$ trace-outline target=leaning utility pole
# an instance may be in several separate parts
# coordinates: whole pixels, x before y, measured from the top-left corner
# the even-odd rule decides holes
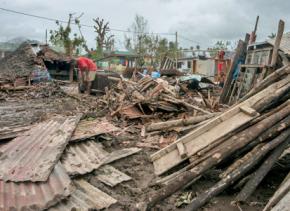
[[[45,35],[45,44],[48,45],[48,32],[46,28]]]
[[[178,33],[176,30],[175,37],[175,43],[176,49],[175,53],[176,61],[176,70],[178,66]]]

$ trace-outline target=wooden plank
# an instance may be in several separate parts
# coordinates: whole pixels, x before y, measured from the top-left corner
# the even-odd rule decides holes
[[[244,124],[253,119],[253,117],[246,114],[242,112],[239,112],[228,119],[222,122],[216,126],[194,138],[184,144],[185,148],[187,152],[187,156],[180,157],[178,150],[173,150],[178,152],[173,153],[169,153],[165,155],[159,159],[154,161],[155,174],[159,175],[165,172],[170,169],[174,165],[176,165],[181,162],[188,157],[192,156],[205,147],[230,132]]]
[[[257,111],[256,110],[246,106],[241,106],[240,109],[241,111],[248,115],[253,116],[257,116]]]
[[[96,178],[107,185],[108,185],[111,187],[113,187],[120,183],[131,180],[132,178],[124,173],[122,172],[110,165],[105,165],[97,170],[96,173]]]
[[[278,56],[278,52],[280,45],[284,30],[284,25],[285,25],[284,21],[280,20],[278,25],[278,29],[277,34],[275,40],[272,56],[271,62],[271,66],[274,67],[276,66]]]
[[[263,210],[264,211],[269,211],[280,201],[283,196],[290,191],[290,172],[283,181],[272,197],[270,199],[267,204]]]
[[[217,139],[252,120],[256,116],[250,116],[241,111],[239,107],[247,107],[251,108],[254,104],[268,95],[274,93],[279,88],[289,83],[289,79],[285,78],[279,82],[272,85],[256,94],[245,101],[233,107],[227,111],[214,118],[207,123],[196,129],[195,130],[166,147],[151,155],[151,159],[153,163],[156,175],[160,175],[188,158],[196,153],[201,150],[208,145],[216,141]],[[177,148],[177,143],[183,143],[187,152],[187,157],[181,158]]]
[[[72,139],[71,137],[70,142],[73,142],[83,140],[92,137],[102,134],[107,133],[109,133],[120,130],[120,129],[116,127],[105,119],[97,119],[92,121],[84,120],[80,121],[76,129],[73,134]]]
[[[290,190],[278,203],[277,205],[273,207],[274,208],[270,210],[273,211],[290,211]]]

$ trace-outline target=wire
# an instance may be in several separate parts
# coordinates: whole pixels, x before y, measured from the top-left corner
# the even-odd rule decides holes
[[[179,35],[179,39],[180,38],[184,40],[198,44],[201,44],[199,42],[195,41],[183,36]]]
[[[0,7],[0,11],[1,10],[12,13],[17,14],[23,15],[36,18],[45,20],[49,21],[65,23],[68,23],[68,21],[66,21],[58,19],[47,17],[31,14],[17,11],[5,8]],[[124,30],[120,29],[110,28],[111,31],[115,31],[127,33],[142,34],[150,34],[167,35],[176,35],[172,33],[163,33],[151,32],[153,33],[148,32],[144,33],[145,32],[136,32],[128,30]],[[90,28],[94,28],[94,26],[93,25],[81,24],[79,25],[81,26]],[[71,24],[77,25],[77,24],[72,22]]]

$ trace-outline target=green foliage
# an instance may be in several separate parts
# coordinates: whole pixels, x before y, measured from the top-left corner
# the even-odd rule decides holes
[[[276,37],[276,33],[274,33],[272,32],[269,36],[268,34],[268,38],[273,39]]]
[[[228,50],[229,46],[230,48],[231,42],[229,41],[217,41],[213,48],[213,50]]]
[[[55,30],[50,30],[50,42],[54,45],[58,47],[62,47],[65,49],[66,55],[71,56],[75,54],[77,55],[80,53],[81,49],[85,43],[85,41],[83,37],[78,35],[77,33],[72,33],[71,26],[71,22],[73,17],[72,14],[69,14],[69,19],[68,24],[64,27],[61,23],[57,21],[56,23],[59,29]]]
[[[183,205],[187,205],[190,204],[193,198],[193,196],[192,192],[183,192],[176,200],[175,206],[179,208],[183,206]]]

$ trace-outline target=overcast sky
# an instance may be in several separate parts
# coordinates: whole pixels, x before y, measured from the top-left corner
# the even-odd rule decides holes
[[[49,0],[45,1],[41,0],[0,0],[0,7],[36,15],[66,20],[69,13],[84,14],[80,21],[84,24],[93,25],[92,18],[100,17],[110,22],[110,27],[118,29],[126,29],[131,25],[136,14],[142,15],[148,20],[150,31],[154,32],[173,33],[178,30],[178,34],[196,42],[187,41],[183,39],[178,39],[180,45],[184,47],[196,46],[198,42],[203,49],[212,46],[215,41],[220,40],[226,40],[235,41],[244,37],[245,33],[253,30],[256,16],[260,14],[260,22],[258,28],[258,40],[264,40],[272,32],[276,33],[279,19],[286,20],[285,30],[288,31],[290,24],[290,0],[80,0]],[[47,21],[10,13],[0,10],[0,41],[6,41],[12,38],[22,36],[43,41],[45,40],[45,30],[57,28],[54,22]],[[83,33],[88,41],[89,45],[93,47],[95,34],[92,28],[83,28]],[[118,47],[122,48],[124,33],[116,32],[112,32],[116,38]],[[167,35],[167,39],[174,40],[174,36]]]

